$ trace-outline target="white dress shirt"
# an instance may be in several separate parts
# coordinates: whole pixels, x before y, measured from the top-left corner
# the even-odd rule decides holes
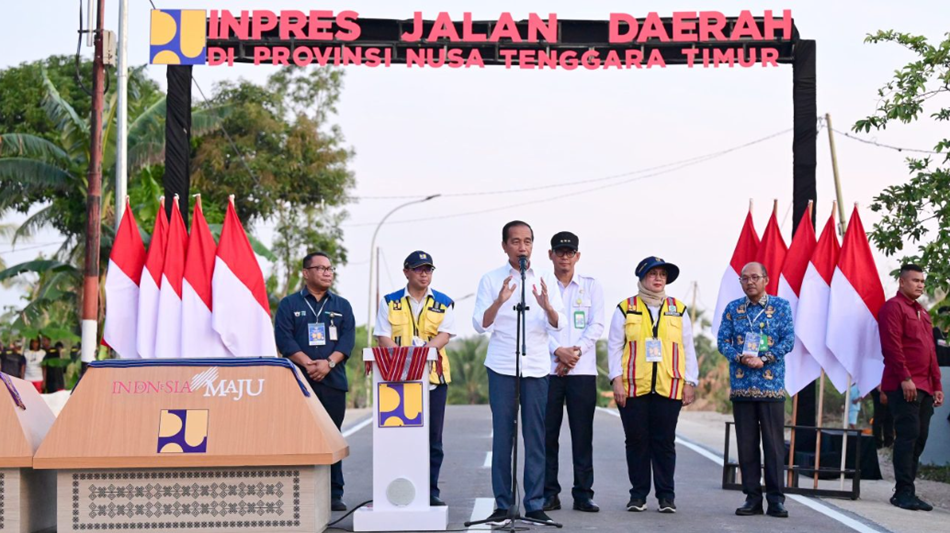
[[[520,300],[521,283],[520,272],[507,264],[486,274],[481,278],[477,292],[473,320],[474,329],[480,333],[491,332],[485,364],[491,370],[504,375],[515,376],[517,315],[514,308]],[[546,377],[550,372],[549,333],[557,332],[565,327],[567,320],[564,315],[564,308],[554,275],[541,272],[532,267],[526,273],[525,301],[528,308],[525,314],[525,325],[527,353],[521,359],[521,376],[526,377]],[[515,290],[510,298],[501,304],[494,322],[486,329],[482,324],[485,312],[497,298],[508,275],[512,277],[509,287],[513,286]],[[549,302],[557,312],[557,327],[550,325],[546,312],[541,308],[532,292],[535,287],[541,293],[540,279],[544,280],[548,288]]]
[[[554,353],[557,348],[578,346],[582,353],[575,367],[566,375],[597,375],[596,343],[605,330],[605,315],[603,289],[599,282],[593,278],[580,275],[575,271],[572,280],[565,286],[559,281],[557,282],[565,307],[566,322],[559,332],[549,335],[549,350],[552,358],[551,373],[553,376],[559,362]]]
[[[623,351],[626,340],[624,328],[626,317],[625,312],[618,306],[613,315],[608,336],[608,347],[609,377],[611,381],[623,373],[622,362]],[[698,385],[698,365],[693,338],[691,321],[688,313],[684,313],[682,319],[683,331],[683,341],[686,354],[686,367],[685,378],[686,382],[694,386]],[[654,323],[660,310],[660,306],[647,305]]]
[[[384,296],[379,305],[373,335],[383,337],[392,337],[392,326],[389,320],[389,307]],[[438,329],[439,333],[447,333],[452,337],[456,336],[455,321],[455,311],[454,306],[448,306],[445,311],[445,315]],[[411,311],[417,322],[423,309],[423,307],[429,296],[432,296],[432,290],[430,286],[421,300],[415,300],[409,291],[408,287],[405,287],[405,296],[409,301]]]

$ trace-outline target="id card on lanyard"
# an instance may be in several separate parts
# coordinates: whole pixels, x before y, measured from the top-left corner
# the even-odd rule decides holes
[[[768,352],[768,336],[765,332],[766,322],[759,323],[759,332],[754,332],[754,326],[753,322],[758,320],[761,315],[765,312],[765,307],[753,319],[746,316],[751,330],[747,333],[744,344],[743,355],[759,356],[761,352]]]
[[[319,322],[319,317],[323,311],[330,296],[325,295],[323,303],[319,311],[315,311],[304,294],[304,300],[318,322],[307,324],[308,330],[308,342],[310,346],[325,346],[327,341],[326,334],[326,325]],[[331,340],[336,340],[336,328],[331,323],[330,332]]]

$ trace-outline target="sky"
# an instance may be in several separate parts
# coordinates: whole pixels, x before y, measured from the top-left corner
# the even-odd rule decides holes
[[[609,306],[636,292],[635,266],[645,256],[657,255],[680,266],[681,275],[667,293],[691,303],[691,282],[698,282],[698,306],[711,309],[751,199],[760,235],[776,201],[785,239],[791,243],[792,141],[791,132],[707,162],[654,176],[645,169],[727,149],[792,128],[792,67],[784,64],[778,68],[688,69],[537,71],[487,67],[483,69],[347,68],[337,115],[332,117],[357,155],[350,164],[356,179],[353,197],[367,197],[348,206],[343,236],[351,263],[338,269],[337,291],[351,301],[359,325],[367,320],[370,241],[377,223],[391,209],[407,201],[390,196],[447,195],[399,210],[379,231],[382,294],[405,286],[400,263],[417,248],[432,254],[437,267],[433,287],[456,298],[461,335],[470,335],[475,292],[481,275],[504,264],[500,228],[511,219],[527,220],[535,230],[534,265],[550,269],[547,251],[551,235],[566,229],[579,235],[582,255],[577,271],[600,279]],[[682,2],[545,1],[310,1],[153,0],[159,8],[354,10],[362,17],[409,18],[419,9],[430,20],[442,9],[458,20],[467,11],[476,19],[494,19],[507,10],[518,21],[533,12],[565,19],[606,20],[613,11],[642,17],[651,10],[663,16],[682,10],[753,11],[791,9],[802,38],[817,40],[818,114],[830,113],[836,130],[848,131],[855,121],[872,113],[878,103],[877,89],[914,56],[896,45],[863,43],[867,33],[890,28],[941,40],[950,19],[950,3],[935,0],[899,4],[889,1]],[[13,3],[5,7],[0,68],[76,50],[78,1],[51,0]],[[880,219],[868,207],[881,189],[907,181],[906,154],[837,136],[835,141],[847,213],[858,202],[866,229]],[[940,139],[937,126],[925,120],[862,136],[879,143],[928,150]],[[221,81],[242,78],[262,83],[277,67],[242,65],[231,67],[195,67],[194,74],[205,93]],[[129,53],[132,66],[148,62],[148,1],[129,0]],[[818,232],[829,216],[835,192],[826,129],[818,137]],[[0,252],[8,264],[32,259],[38,250],[52,252],[59,236],[46,232],[14,248],[0,238]],[[875,254],[886,294],[897,290],[887,273],[898,266],[896,259]],[[587,183],[538,190],[452,197],[448,194],[508,191],[582,181]],[[106,1],[106,27],[117,29],[118,1]],[[0,289],[0,306],[12,305],[20,296],[15,289]],[[150,66],[145,70],[164,87],[164,67]],[[263,224],[253,230],[266,244],[273,229]],[[23,217],[8,216],[0,222],[15,223]]]

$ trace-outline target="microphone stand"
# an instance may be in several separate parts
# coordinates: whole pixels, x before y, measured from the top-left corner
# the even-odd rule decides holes
[[[523,531],[529,528],[518,526],[517,522],[562,528],[563,524],[552,522],[546,522],[525,517],[520,514],[520,503],[517,499],[518,442],[518,420],[520,408],[521,370],[520,358],[526,354],[526,312],[529,308],[526,304],[526,282],[527,256],[520,256],[521,295],[519,303],[514,306],[517,315],[516,338],[516,373],[515,378],[514,401],[513,437],[511,483],[511,504],[508,510],[508,523],[503,526],[493,528],[493,531]],[[488,523],[488,519],[475,521],[465,522],[465,527]]]

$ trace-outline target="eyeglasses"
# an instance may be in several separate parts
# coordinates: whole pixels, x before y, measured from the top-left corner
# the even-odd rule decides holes
[[[646,277],[650,278],[651,277],[659,279],[668,279],[668,274],[665,270],[659,269],[655,269],[648,272]]]
[[[320,273],[326,272],[331,273],[335,272],[335,268],[331,266],[327,266],[317,265],[318,266],[305,267],[305,270],[315,270]]]
[[[423,265],[410,269],[414,272],[418,274],[431,274],[435,270],[434,266],[427,265]]]
[[[750,282],[757,283],[761,280],[765,279],[765,276],[753,275],[751,276],[742,276],[739,278],[740,282],[744,284]]]
[[[563,248],[560,248],[554,251],[557,256],[563,258],[572,258],[576,256],[577,252],[576,250],[567,249]]]

